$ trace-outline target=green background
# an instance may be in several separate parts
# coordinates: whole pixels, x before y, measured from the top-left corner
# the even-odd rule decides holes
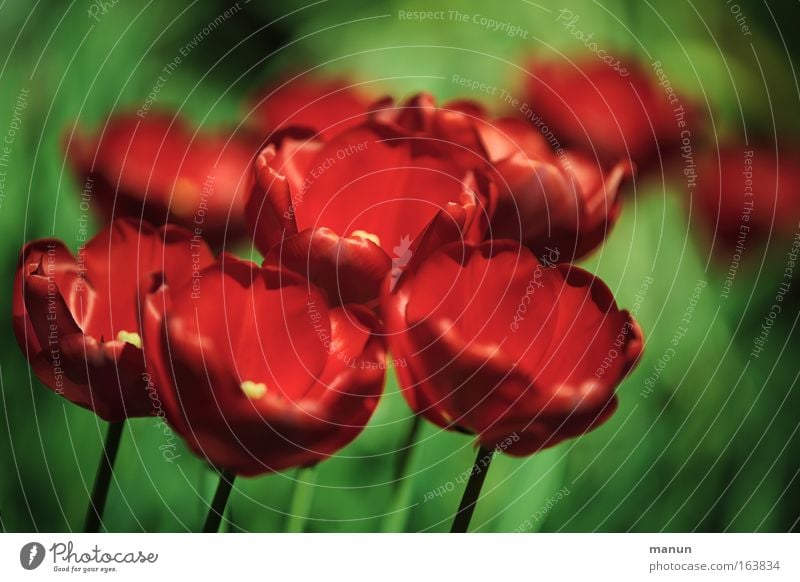
[[[661,178],[638,182],[609,241],[586,265],[608,282],[622,307],[631,307],[644,279],[653,278],[637,314],[647,339],[646,357],[619,389],[620,409],[602,429],[526,459],[496,458],[471,525],[479,531],[782,531],[796,529],[800,512],[797,358],[798,289],[794,283],[760,359],[748,356],[781,279],[788,242],[779,238],[747,250],[728,299],[720,298],[728,260],[714,261],[698,225],[690,217],[691,202],[684,183]],[[498,108],[496,99],[453,85],[452,74],[477,79],[519,95],[523,73],[519,65],[534,56],[593,57],[555,18],[562,7],[581,17],[577,25],[611,53],[661,61],[672,84],[699,103],[712,122],[709,140],[798,133],[798,88],[790,58],[797,59],[799,39],[792,29],[800,11],[795,3],[738,2],[753,36],[745,36],[725,2],[568,1],[564,3],[379,1],[247,2],[185,57],[159,95],[158,105],[176,110],[207,127],[240,121],[245,95],[280,75],[311,70],[326,74],[346,73],[377,95],[388,91],[400,97],[425,88],[441,99],[464,95]],[[92,2],[0,2],[0,134],[8,128],[18,93],[28,88],[27,104],[13,142],[0,214],[1,323],[4,337],[0,354],[0,513],[5,531],[67,531],[81,528],[106,424],[43,388],[31,373],[10,331],[10,293],[18,252],[26,240],[54,235],[77,247],[80,187],[68,173],[58,139],[76,123],[93,127],[113,112],[140,108],[163,68],[201,29],[232,5],[219,2],[118,2],[94,20],[87,14]],[[475,456],[470,439],[425,425],[410,460],[410,475],[396,496],[391,474],[411,423],[410,413],[392,380],[371,425],[357,441],[316,469],[306,531],[447,531],[464,486],[459,477]],[[135,419],[125,429],[105,521],[110,531],[182,531],[199,529],[216,485],[216,474],[182,447],[176,464],[165,463],[158,449],[165,439],[156,419]],[[294,471],[238,481],[228,509],[229,530],[279,531],[286,527],[292,489],[311,475]],[[411,22],[398,18],[398,10],[452,9],[517,24],[528,32],[527,38],[511,37],[468,22]],[[706,282],[687,330],[650,394],[643,387],[677,331],[698,281]]]

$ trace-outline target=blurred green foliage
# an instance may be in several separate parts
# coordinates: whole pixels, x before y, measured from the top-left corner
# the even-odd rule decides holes
[[[796,527],[800,511],[797,367],[797,309],[784,310],[760,359],[747,357],[775,291],[787,245],[772,240],[765,256],[741,266],[730,299],[719,297],[725,268],[709,259],[707,245],[687,215],[688,195],[679,183],[638,183],[609,242],[586,266],[607,281],[622,306],[633,306],[645,280],[653,278],[637,314],[648,342],[640,368],[620,387],[620,411],[600,430],[527,459],[496,458],[472,524],[479,531],[531,531],[785,531]],[[18,252],[25,240],[53,235],[76,247],[79,190],[66,169],[59,141],[78,124],[96,126],[114,112],[140,107],[163,67],[201,28],[230,6],[220,2],[119,2],[93,20],[90,2],[52,3],[11,1],[0,4],[0,133],[8,126],[18,94],[28,88],[27,104],[12,149],[0,214],[0,269],[5,273],[0,314],[5,340],[0,351],[0,514],[6,531],[59,531],[80,528],[105,430],[105,424],[38,385],[10,332],[10,289]],[[511,37],[466,22],[408,22],[397,11],[432,10],[423,0],[250,2],[195,49],[167,80],[158,105],[179,110],[197,123],[210,126],[240,120],[246,93],[277,76],[312,69],[365,81],[370,90],[404,95],[426,89],[441,99],[468,96],[499,109],[497,101],[451,83],[453,73],[518,93],[526,59],[564,54],[584,56],[585,47],[555,22],[556,9],[525,1],[436,3],[435,9],[477,13],[523,26],[528,38]],[[708,114],[712,137],[798,132],[797,85],[789,59],[797,57],[798,38],[783,38],[798,9],[739,1],[753,33],[744,37],[726,3],[603,1],[573,0],[566,5],[607,50],[662,62],[673,84],[698,101]],[[470,438],[422,426],[398,504],[392,473],[412,420],[393,378],[370,426],[354,444],[318,467],[307,531],[447,531],[464,485],[458,478],[475,458]],[[154,419],[137,419],[126,428],[106,514],[111,531],[185,531],[199,528],[216,485],[216,474],[183,448],[176,464],[165,463],[158,450],[164,435]],[[238,480],[227,514],[241,531],[279,531],[285,526],[295,472]],[[705,283],[688,327],[651,392],[644,388],[677,332],[698,282]],[[797,306],[798,289],[788,299]],[[548,503],[561,490],[569,494]]]

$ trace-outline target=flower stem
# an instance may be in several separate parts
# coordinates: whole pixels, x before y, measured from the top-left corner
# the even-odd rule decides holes
[[[287,533],[301,533],[304,531],[308,514],[311,508],[316,476],[315,466],[299,468],[295,476],[295,480],[292,492],[286,529]]]
[[[99,461],[90,501],[85,520],[84,531],[88,533],[95,533],[99,531],[113,473],[113,468],[124,428],[125,420],[110,423],[105,437],[103,453]]]
[[[209,509],[203,528],[203,533],[216,533],[219,529],[220,524],[231,492],[236,475],[225,470],[221,470],[219,482],[210,508]]]
[[[404,477],[408,471],[412,451],[416,442],[421,425],[421,417],[418,415],[414,415],[413,421],[409,429],[404,447],[400,451],[395,464],[393,487],[396,492],[405,481]]]
[[[451,533],[464,533],[468,531],[469,525],[476,505],[479,499],[480,492],[491,464],[494,450],[483,447],[479,447],[477,454],[467,486],[463,495],[455,518],[451,529]]]
[[[409,428],[403,448],[398,453],[394,467],[393,480],[391,485],[393,498],[383,522],[382,531],[387,532],[397,532],[404,531],[408,517],[409,511],[406,509],[408,505],[412,487],[412,480],[407,477],[411,463],[412,453],[421,428],[421,416],[415,415]]]

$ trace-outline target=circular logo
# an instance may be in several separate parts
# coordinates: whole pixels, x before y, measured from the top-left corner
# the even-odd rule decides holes
[[[20,562],[23,568],[27,570],[32,570],[41,565],[45,557],[45,549],[43,545],[37,542],[30,542],[23,546],[20,552]]]

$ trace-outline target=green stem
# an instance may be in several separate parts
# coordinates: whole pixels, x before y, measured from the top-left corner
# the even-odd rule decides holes
[[[408,508],[412,490],[413,482],[407,477],[411,464],[412,453],[421,429],[421,417],[415,415],[406,437],[404,447],[400,450],[395,463],[392,485],[393,498],[390,504],[381,529],[385,532],[400,532],[405,530],[409,513]]]
[[[301,533],[305,530],[306,520],[312,504],[316,475],[315,466],[309,467],[302,467],[297,470],[290,503],[289,512],[286,528],[287,533]]]
[[[236,474],[223,470],[220,473],[220,477],[218,486],[203,527],[203,533],[217,533],[236,477]]]
[[[483,447],[479,447],[472,471],[451,529],[451,533],[464,533],[468,531],[469,525],[476,505],[479,499],[481,489],[488,473],[493,455],[493,450]]]
[[[404,476],[407,474],[410,463],[411,453],[418,436],[421,426],[421,417],[418,415],[414,415],[412,423],[407,434],[405,445],[399,452],[395,465],[393,487],[397,491],[405,482]]]
[[[113,468],[117,455],[124,427],[125,420],[110,423],[105,438],[102,456],[99,461],[90,502],[86,512],[84,531],[88,533],[97,533],[100,528],[113,473]]]

